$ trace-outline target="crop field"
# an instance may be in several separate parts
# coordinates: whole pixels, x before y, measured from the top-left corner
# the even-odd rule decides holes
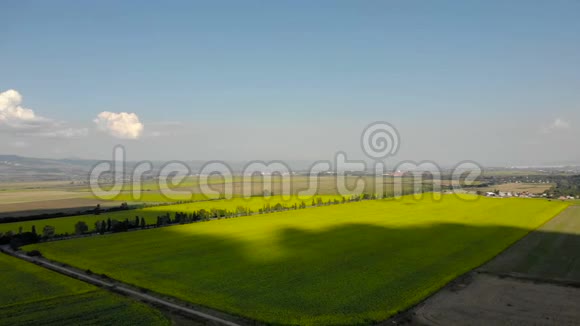
[[[239,207],[248,208],[255,212],[262,208],[268,204],[273,206],[279,203],[285,206],[289,206],[302,203],[304,201],[307,205],[311,205],[313,199],[321,199],[325,202],[336,199],[341,200],[342,196],[325,196],[303,197],[294,196],[287,200],[279,196],[273,196],[269,198],[261,197],[252,197],[247,199],[241,198],[234,198],[230,200],[218,200],[202,201],[184,204],[166,205],[149,207],[141,209],[123,211],[119,211],[97,215],[85,215],[45,219],[41,220],[26,221],[0,224],[0,232],[6,232],[11,231],[15,233],[22,227],[23,232],[30,232],[33,225],[40,234],[45,225],[49,225],[55,227],[56,233],[61,234],[67,233],[74,234],[75,230],[75,224],[80,221],[85,222],[93,230],[95,222],[105,220],[109,218],[113,219],[122,220],[128,219],[133,220],[136,216],[143,217],[148,224],[155,224],[158,216],[169,213],[173,215],[176,212],[191,212],[203,209],[209,211],[216,209],[234,211]]]
[[[74,214],[94,209],[97,205],[101,205],[101,208],[119,207],[121,203],[112,201],[106,201],[84,198],[73,198],[69,199],[47,200],[40,200],[26,203],[0,204],[0,219],[8,217],[18,217],[35,216],[45,214],[54,214],[59,213]]]
[[[434,202],[427,196],[419,201],[410,198],[367,201],[271,214],[259,215],[64,241],[51,242],[27,246],[25,250],[38,249],[47,258],[108,275],[119,280],[197,304],[268,323],[313,325],[332,324],[364,324],[382,321],[421,300],[458,276],[486,262],[532,230],[540,226],[567,207],[566,203],[543,200],[478,198],[474,201],[465,201],[450,195]]]
[[[577,306],[580,301],[580,256],[578,255],[580,246],[580,207],[570,206],[564,211],[516,243],[468,276],[441,290],[421,304],[406,313],[404,318],[412,325],[423,325],[427,324],[448,325],[469,323],[473,322],[482,325],[577,325],[580,318],[580,311]]]
[[[15,183],[0,183],[0,219],[7,217],[17,217],[56,213],[75,213],[79,211],[84,211],[93,208],[98,204],[104,207],[115,206],[119,206],[118,202],[100,200],[92,197],[88,190],[81,188],[77,185],[72,185],[68,182],[40,182],[36,183],[27,182]]]
[[[120,202],[133,202],[156,203],[165,203],[183,201],[202,201],[214,199],[218,199],[220,195],[207,195],[199,193],[187,193],[183,191],[186,189],[176,190],[182,192],[180,193],[168,196],[159,191],[145,191],[140,194],[139,197],[134,196],[130,191],[125,191],[116,196],[109,200]]]
[[[16,191],[8,192],[10,191],[0,192],[0,204],[21,204],[38,201],[55,200],[63,199],[80,198],[84,196],[84,194],[75,192],[64,191],[54,190],[39,190],[35,191]]]
[[[169,321],[158,312],[142,304],[120,296],[109,293],[87,284],[6,255],[0,253],[0,274],[2,278],[0,285],[0,325],[28,325],[41,324],[46,325],[81,324],[85,325],[112,324],[169,325]]]
[[[568,209],[533,233],[507,250],[491,262],[485,265],[482,269],[489,272],[498,273],[516,273],[520,275],[525,275],[544,280],[551,279],[563,281],[580,282],[580,206],[570,206]]]
[[[484,191],[491,191],[498,190],[502,192],[525,192],[537,194],[541,194],[550,189],[554,186],[554,184],[548,183],[507,183],[505,184],[500,184],[485,188],[481,189]]]
[[[42,189],[49,190],[53,190],[57,189],[59,190],[77,188],[78,190],[79,186],[77,185],[71,185],[70,181],[48,181],[36,180],[33,182],[30,181],[26,182],[0,182],[0,192],[10,191],[8,192],[17,191],[42,190]]]
[[[91,192],[90,188],[84,184],[70,184],[66,182],[10,183],[3,183],[0,192],[0,219],[7,217],[17,217],[61,213],[71,214],[92,209],[98,204],[103,208],[119,206],[123,201],[133,205],[143,203],[173,203],[181,201],[202,201],[219,199],[218,195],[206,194],[201,191],[198,177],[188,177],[178,184],[160,185],[157,181],[148,180],[141,185],[141,191],[138,197],[133,195],[132,186],[128,184],[123,185],[121,193],[112,198],[100,198]],[[290,193],[295,196],[299,195],[305,197],[301,192],[307,190],[311,185],[311,179],[305,176],[281,177],[273,176],[271,184],[264,184],[262,177],[255,176],[251,180],[249,188],[252,196],[261,196],[266,192],[273,192],[275,196],[282,194],[283,182],[290,186]],[[224,193],[225,188],[224,181],[231,183],[232,192],[234,197],[244,197],[244,184],[243,177],[237,176],[225,180],[220,177],[211,176],[208,181],[208,185],[212,190]],[[338,194],[337,178],[333,176],[325,176],[314,179],[317,186],[316,192],[311,195],[329,196]],[[395,183],[401,183],[404,191],[412,191],[412,179],[407,177],[398,178],[387,177],[383,179],[383,193],[392,194]],[[375,188],[373,178],[349,176],[346,180],[346,188],[354,190],[357,182],[365,181],[364,193],[373,193]],[[174,191],[171,196],[167,196],[161,189]],[[426,179],[425,184],[429,187],[430,181]],[[104,190],[111,185],[103,185]]]
[[[303,191],[307,191],[313,182],[316,186],[315,195],[334,195],[339,194],[337,176],[325,176],[314,178],[303,176],[282,177],[273,175],[271,183],[265,183],[262,177],[254,176],[249,181],[249,186],[246,186],[243,178],[238,176],[225,180],[218,177],[211,177],[208,181],[208,187],[223,194],[226,188],[225,181],[231,189],[234,196],[240,197],[244,194],[244,190],[255,196],[260,196],[266,191],[279,195],[285,187],[289,187],[291,194],[296,195]],[[110,199],[115,201],[138,202],[169,202],[182,201],[215,199],[217,195],[210,195],[202,193],[198,177],[189,177],[177,185],[162,185],[149,181],[141,186],[142,191],[139,197],[133,196],[131,185],[124,185],[120,194]],[[349,189],[354,190],[358,182],[364,181],[363,193],[375,193],[375,177],[346,176],[344,185]],[[383,177],[383,193],[392,194],[395,183],[401,183],[406,191],[412,189],[413,177]],[[168,189],[176,192],[170,196],[163,195],[162,191]],[[424,184],[429,185],[433,182],[425,179]],[[85,193],[88,194],[89,189],[85,189]]]

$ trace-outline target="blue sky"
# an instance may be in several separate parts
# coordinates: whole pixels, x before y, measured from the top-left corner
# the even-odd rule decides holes
[[[256,2],[213,1],[209,2],[185,1],[157,2],[121,1],[76,2],[72,1],[5,1],[0,12],[0,92],[13,89],[23,96],[22,106],[33,110],[36,114],[71,128],[87,128],[86,136],[65,140],[39,141],[32,135],[5,129],[2,135],[16,146],[2,145],[0,152],[47,156],[105,156],[115,142],[129,143],[138,159],[156,155],[166,158],[188,158],[178,151],[147,152],[152,140],[146,137],[182,130],[164,140],[186,145],[185,137],[208,138],[193,144],[203,158],[294,158],[315,159],[323,145],[330,152],[349,142],[341,137],[354,137],[364,125],[378,120],[393,122],[409,140],[408,158],[425,159],[433,144],[422,144],[426,138],[449,133],[443,140],[451,151],[438,156],[482,160],[492,156],[499,162],[524,162],[540,160],[530,143],[547,148],[550,143],[562,144],[561,150],[549,153],[550,160],[580,160],[580,154],[564,149],[572,137],[577,139],[580,105],[580,1],[320,1]],[[94,131],[93,120],[103,111],[135,113],[144,126],[143,137],[126,141]],[[488,153],[472,152],[473,144],[456,140],[477,134],[481,138],[475,143]],[[219,130],[223,125],[236,132],[230,136],[226,130],[214,137],[188,131]],[[307,144],[298,152],[279,151],[279,142],[295,145]],[[264,145],[248,145],[241,140],[230,141],[243,133]],[[287,136],[267,137],[276,139],[276,145],[260,136],[282,131]],[[497,148],[498,135],[518,137]],[[83,150],[87,144],[95,145],[92,151]]]

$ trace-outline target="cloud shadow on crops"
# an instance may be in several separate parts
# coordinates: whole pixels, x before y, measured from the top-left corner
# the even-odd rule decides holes
[[[408,228],[389,228],[375,225],[353,223],[322,230],[308,230],[296,228],[283,228],[277,235],[274,243],[251,243],[235,238],[179,231],[179,226],[82,240],[86,245],[79,245],[78,254],[83,256],[83,267],[106,273],[115,278],[199,304],[260,320],[277,323],[314,321],[325,323],[337,318],[346,322],[364,323],[383,320],[390,314],[415,303],[453,279],[492,258],[519,238],[527,234],[529,230],[500,226],[473,226],[458,224],[438,224]],[[534,242],[536,247],[548,244],[566,243],[562,252],[555,244],[543,259],[536,259],[536,272],[555,270],[544,262],[556,263],[548,258],[553,251],[559,251],[559,258],[575,254],[566,250],[580,245],[580,236],[572,234],[537,231],[541,239]],[[518,259],[500,267],[509,270],[527,267],[533,247],[523,250]],[[580,271],[577,265],[564,272],[580,280]],[[106,250],[82,250],[87,247],[110,247]],[[116,255],[111,255],[111,247]]]

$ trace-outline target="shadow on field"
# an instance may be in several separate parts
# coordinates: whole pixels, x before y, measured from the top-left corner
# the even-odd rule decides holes
[[[352,224],[320,231],[287,228],[276,235],[273,242],[265,241],[252,242],[199,234],[186,235],[168,228],[162,230],[168,235],[163,253],[153,259],[148,255],[146,270],[138,275],[151,281],[168,278],[167,282],[155,282],[156,291],[174,294],[200,304],[270,322],[282,322],[293,318],[322,319],[340,316],[342,321],[358,322],[379,321],[416,302],[458,276],[486,262],[529,231],[506,227],[476,227],[457,224],[436,224],[420,228],[386,228],[373,225]],[[122,262],[128,268],[138,270],[145,266],[140,264],[131,266],[131,258]]]
[[[571,206],[537,230],[509,248],[496,258],[481,268],[483,271],[500,274],[505,273],[513,273],[540,280],[557,281],[564,284],[569,283],[580,287],[580,206]]]
[[[84,269],[107,274],[117,279],[201,305],[271,323],[314,324],[338,323],[342,324],[367,323],[381,321],[419,301],[458,276],[481,265],[527,234],[530,230],[501,226],[471,226],[459,224],[436,224],[410,228],[390,228],[374,225],[353,223],[332,228],[317,230],[286,228],[274,234],[247,234],[248,230],[228,231],[228,237],[211,235],[198,231],[195,225],[172,227],[70,241],[47,243],[40,246],[40,250],[63,258],[57,259]],[[570,243],[570,249],[580,245],[580,237],[576,234],[537,231],[544,238],[521,252],[526,261],[533,250],[547,241]],[[570,275],[580,275],[577,252],[559,252],[558,246],[553,246],[553,251],[571,258],[575,265],[564,267]],[[543,258],[537,258],[530,268],[543,269]]]
[[[577,305],[580,299],[580,220],[580,207],[569,208],[524,238],[478,269],[478,273],[470,273],[464,277],[460,277],[444,289],[414,308],[382,324],[429,325],[453,325],[457,324],[492,325],[528,325],[533,324],[554,325],[568,325],[577,324],[580,314]]]

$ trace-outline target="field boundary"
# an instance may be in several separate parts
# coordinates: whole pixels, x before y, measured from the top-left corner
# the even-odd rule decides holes
[[[11,250],[8,246],[0,247],[0,252],[36,265],[83,282],[91,284],[115,293],[124,295],[133,299],[147,303],[154,306],[161,306],[172,311],[176,311],[180,313],[220,325],[233,326],[241,326],[241,324],[215,316],[211,314],[183,305],[155,296],[149,291],[145,293],[134,290],[120,281],[113,279],[109,281],[105,281],[95,276],[78,271],[71,267],[60,266],[56,263],[43,258],[39,259],[35,257],[30,257],[22,253]],[[220,316],[226,314],[220,312]],[[231,319],[236,318],[232,316]]]
[[[166,287],[156,285],[154,279],[152,283],[140,283],[145,284],[143,288],[130,283],[132,278],[121,277],[123,274],[113,274],[115,278],[119,278],[125,281],[119,282],[119,286],[124,289],[128,289],[130,291],[121,291],[128,295],[135,296],[135,292],[139,294],[136,298],[141,299],[145,296],[149,296],[149,294],[143,296],[142,293],[149,293],[150,290],[148,288],[156,289],[157,292],[151,291],[151,295],[156,299],[153,303],[157,303],[160,298],[163,302],[168,302],[172,305],[164,305],[165,307],[172,308],[176,305],[183,307],[187,309],[192,309],[195,311],[201,312],[205,315],[207,314],[203,311],[207,311],[210,312],[206,315],[215,316],[220,316],[220,312],[224,314],[224,318],[217,317],[222,320],[230,321],[229,316],[230,317],[237,322],[240,321],[245,324],[244,316],[249,316],[239,312],[229,313],[225,311],[233,311],[225,309],[228,307],[217,308],[216,315],[212,314],[211,310],[213,309],[207,306],[214,307],[222,307],[218,305],[212,306],[208,305],[208,306],[201,305],[200,304],[198,308],[196,304],[190,305],[189,306],[187,301],[183,302],[179,297],[174,297],[170,294],[171,295],[164,294]],[[59,256],[52,256],[48,255],[48,257],[55,257],[50,260],[46,260],[43,258],[32,258],[27,256],[26,253],[18,252],[19,256],[24,259],[31,260],[35,262],[40,261],[47,261],[50,263],[55,264],[61,269],[72,271],[76,274],[71,277],[83,276],[83,279],[88,278],[89,280],[93,280],[96,278],[102,286],[106,286],[112,291],[120,292],[115,288],[116,286],[115,279],[111,279],[106,276],[102,274],[94,274],[89,269],[83,270],[86,268],[92,268],[97,269],[96,265],[87,264],[83,265],[78,265],[75,263],[76,266],[85,266],[81,269],[74,267],[68,266],[57,262],[62,260],[56,257]],[[481,262],[479,266],[473,266],[477,264],[470,264],[464,268],[462,266],[461,270],[468,273],[491,260],[501,253],[498,253],[492,257],[489,257],[498,251],[503,252],[503,251],[527,236],[531,232],[529,227],[525,228],[527,232],[519,232],[517,237],[510,237],[509,241],[503,241],[501,246],[496,246],[492,253],[490,251],[490,255],[486,255],[488,260]],[[540,206],[530,206],[532,210],[523,210],[523,212],[528,212],[531,214],[535,212],[540,208],[551,206],[549,207],[553,207],[549,210],[545,209],[539,211],[543,212],[541,220],[533,220],[534,223],[530,225],[533,228],[538,223],[542,223],[545,219],[550,220],[559,215],[561,211],[568,207],[565,205],[560,205],[556,208],[547,204],[537,204]],[[433,293],[437,293],[441,289],[454,280],[453,276],[451,274],[451,280],[445,284],[445,282],[440,286],[433,287],[429,292]],[[401,307],[396,309],[401,311],[405,311],[409,308],[402,305],[399,306]],[[511,214],[509,215],[504,216],[508,218],[516,211],[510,210],[504,212]],[[403,212],[407,210],[407,205],[401,205],[402,208],[404,208]],[[351,218],[350,214],[346,214],[347,220],[350,220]],[[119,260],[120,264],[125,262],[121,255],[121,260]],[[419,303],[425,299],[421,300],[420,298],[415,302]],[[206,302],[202,300],[193,301],[196,302]],[[461,277],[462,274],[458,275],[454,273],[457,277]],[[336,209],[339,211],[342,211],[341,207]],[[377,320],[379,323],[384,317]],[[256,317],[255,321],[257,319],[259,324],[260,319]],[[108,270],[100,271],[101,272],[109,272]],[[396,310],[390,310],[390,313],[394,312]],[[489,207],[485,205],[483,206],[477,206],[480,207]],[[106,260],[110,259],[109,257],[105,257]],[[289,246],[290,251],[293,247]],[[149,298],[147,301],[152,302]],[[251,319],[246,322],[250,323]],[[33,255],[33,252],[28,253]],[[407,304],[410,303],[412,304],[412,302],[407,302]],[[199,314],[194,314],[199,317]],[[496,204],[493,202],[492,206]],[[385,321],[388,317],[386,315]],[[292,315],[296,314],[295,311]],[[368,211],[372,213],[372,210]],[[522,212],[520,209],[518,212]],[[501,224],[497,225],[501,227]],[[461,228],[460,231],[464,231]],[[227,250],[230,247],[226,247]],[[73,263],[70,260],[69,263]],[[424,286],[423,289],[427,289]],[[181,296],[187,298],[187,296]],[[287,317],[293,317],[288,315]],[[262,321],[267,319],[261,319]],[[263,221],[267,221],[266,219]],[[63,261],[67,261],[66,259]],[[253,265],[249,265],[250,267]],[[473,262],[477,263],[476,261]]]
[[[205,220],[200,220],[181,223],[175,223],[159,225],[150,224],[145,227],[137,227],[117,232],[111,231],[107,231],[102,234],[95,230],[87,233],[79,234],[70,234],[66,236],[59,236],[46,239],[40,239],[38,243],[58,241],[90,237],[108,234],[114,234],[118,233],[133,232],[168,227],[214,221],[224,219],[238,218],[242,217],[263,215],[280,213],[288,211],[317,208],[329,206],[350,204],[364,201],[383,200],[394,199],[392,198],[364,198],[362,197],[356,200],[352,200],[333,202],[329,202],[313,205],[308,205],[302,208],[294,208],[286,206],[282,206],[282,210],[278,210],[266,212],[262,212],[255,211],[248,214],[239,214],[228,217],[211,217]],[[141,209],[155,207],[176,206],[186,204],[192,204],[202,202],[216,201],[220,199],[210,199],[208,200],[198,201],[183,203],[174,203],[157,205],[140,208],[132,208],[125,210],[117,210],[112,212],[129,212]],[[46,218],[41,218],[37,221],[48,220],[58,218],[74,217],[92,215],[90,214],[77,214],[69,216],[57,216]],[[0,217],[0,225],[6,224],[35,221],[34,220],[30,220],[7,222],[2,222]],[[171,213],[169,212],[158,211],[162,215]],[[172,211],[173,214],[178,213],[177,211]],[[104,218],[106,213],[102,213]],[[312,197],[316,199],[321,197]],[[93,215],[97,216],[101,215]]]
[[[415,322],[420,322],[416,320],[416,316],[417,312],[439,294],[446,291],[452,293],[464,290],[470,286],[479,275],[500,279],[512,280],[520,282],[527,282],[540,285],[550,285],[565,288],[569,288],[580,289],[580,281],[558,278],[546,278],[528,275],[516,272],[498,272],[483,270],[484,266],[496,259],[518,243],[538,232],[546,225],[557,218],[569,209],[578,205],[570,204],[558,211],[555,215],[508,246],[492,258],[471,270],[457,277],[416,304],[402,311],[381,323],[378,325],[414,325]]]
[[[501,278],[511,278],[509,279],[528,281],[536,283],[550,284],[569,287],[580,288],[580,281],[569,280],[560,278],[546,278],[538,277],[527,275],[523,273],[511,272],[507,273],[488,271],[484,271],[480,270],[478,271],[474,271],[475,273],[494,276]]]
[[[421,300],[378,324],[383,326],[390,325],[396,325],[410,323],[413,319],[414,311],[425,304],[429,300],[436,296],[440,292],[447,290],[454,291],[459,288],[465,288],[471,283],[475,275],[480,274],[492,276],[500,278],[507,278],[524,281],[555,285],[576,287],[580,288],[580,283],[572,281],[572,286],[568,280],[544,280],[517,274],[518,273],[503,273],[505,274],[483,271],[481,268],[498,257],[507,250],[533,233],[538,231],[545,225],[556,218],[570,207],[575,205],[569,204],[557,212],[550,218],[536,228],[531,230],[521,237],[510,244],[503,250],[492,257],[488,260],[468,271],[458,276],[447,283],[437,290],[425,297]]]

